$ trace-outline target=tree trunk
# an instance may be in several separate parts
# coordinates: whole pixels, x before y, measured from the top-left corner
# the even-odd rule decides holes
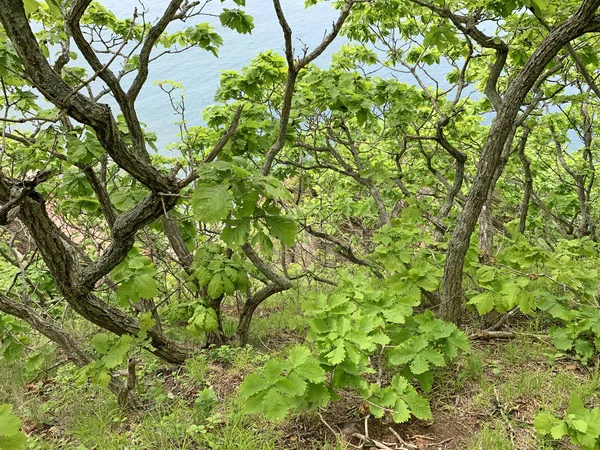
[[[589,0],[583,2],[580,8],[575,14],[552,30],[537,47],[520,72],[506,90],[499,109],[489,131],[473,183],[463,210],[458,216],[456,226],[449,243],[446,262],[444,270],[442,303],[439,312],[440,318],[457,323],[461,321],[464,306],[462,299],[462,282],[464,261],[477,220],[486,201],[489,191],[493,190],[494,174],[498,169],[502,170],[501,161],[501,154],[511,135],[518,112],[526,96],[540,76],[546,66],[556,55],[563,46],[572,40],[590,31],[597,31],[600,27],[600,18],[594,15],[600,4],[600,0]]]
[[[287,290],[291,288],[291,281],[282,278],[280,283],[276,282],[272,282],[257,292],[247,300],[241,313],[236,332],[235,337],[240,345],[242,346],[246,345],[248,341],[250,324],[254,313],[257,307],[268,298],[277,293]]]
[[[491,194],[482,208],[479,218],[479,261],[483,264],[490,264],[493,260],[493,241],[494,233],[492,209],[492,198]]]
[[[525,154],[525,145],[520,145],[518,154],[523,168],[525,178],[524,183],[524,192],[520,210],[519,231],[521,234],[525,232],[527,219],[533,188],[533,180],[531,172],[530,163]],[[525,128],[525,132],[529,135],[529,128]]]
[[[139,335],[140,328],[137,319],[106,303],[90,291],[94,288],[80,282],[81,274],[85,269],[81,268],[76,253],[62,239],[58,229],[47,214],[44,203],[31,199],[27,199],[21,204],[19,216],[28,229],[37,246],[44,261],[64,298],[76,312],[91,322],[118,335],[129,334],[135,336]],[[182,364],[188,356],[189,349],[166,336],[155,327],[148,331],[148,336],[152,339],[153,353],[171,363]]]

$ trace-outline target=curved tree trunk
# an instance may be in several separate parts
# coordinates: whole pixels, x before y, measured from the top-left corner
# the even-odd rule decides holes
[[[463,265],[475,225],[494,183],[494,174],[498,169],[503,170],[501,159],[502,150],[511,138],[511,132],[523,101],[538,79],[546,66],[567,43],[583,34],[600,29],[600,19],[595,13],[600,5],[600,0],[585,0],[575,14],[552,30],[535,50],[520,72],[507,89],[487,137],[475,178],[462,212],[458,216],[456,226],[449,243],[443,281],[443,300],[438,314],[444,319],[457,323],[461,321],[463,310],[462,289]]]

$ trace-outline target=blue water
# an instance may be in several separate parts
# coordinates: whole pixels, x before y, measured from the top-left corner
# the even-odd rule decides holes
[[[244,10],[254,18],[255,27],[251,35],[242,35],[221,26],[218,17],[204,16],[194,18],[184,24],[180,22],[168,30],[174,30],[202,22],[210,22],[223,38],[224,42],[217,59],[209,52],[195,48],[180,54],[166,55],[151,64],[148,80],[137,102],[140,119],[146,124],[148,129],[158,134],[158,147],[162,150],[170,143],[177,141],[178,127],[175,122],[180,119],[172,110],[167,95],[152,81],[161,80],[173,80],[183,83],[185,91],[186,118],[190,126],[202,124],[201,113],[206,106],[214,103],[214,96],[219,84],[220,72],[229,69],[240,69],[261,51],[274,50],[283,55],[284,42],[282,32],[270,0],[247,0]],[[325,32],[329,31],[339,13],[327,2],[305,9],[303,0],[281,0],[282,6],[293,32],[295,52],[299,55],[305,45],[312,49],[320,42]],[[131,17],[135,7],[142,11],[139,1],[101,0],[103,4],[121,18]],[[146,21],[155,21],[162,13],[167,4],[166,0],[143,0],[146,11]],[[237,8],[235,4],[229,0],[222,3],[218,0],[214,0],[205,7],[204,12],[218,15],[223,8]],[[346,41],[340,37],[315,62],[326,67],[333,53]]]
[[[137,101],[137,108],[141,119],[150,131],[157,133],[159,152],[164,153],[170,143],[178,141],[179,126],[175,123],[181,118],[173,112],[167,95],[153,82],[159,80],[174,80],[182,83],[185,88],[186,119],[189,126],[202,124],[202,112],[204,108],[214,103],[214,96],[218,86],[221,71],[242,68],[261,51],[274,50],[283,55],[284,38],[273,8],[272,0],[247,0],[244,10],[254,18],[255,27],[251,35],[242,35],[221,26],[218,15],[225,8],[238,8],[231,0],[209,0],[203,11],[210,15],[196,17],[185,23],[178,22],[171,25],[169,31],[180,29],[201,22],[210,22],[223,38],[224,42],[217,59],[209,52],[195,48],[179,54],[167,55],[151,64],[149,78]],[[286,17],[293,31],[296,54],[300,54],[306,44],[310,50],[320,43],[325,33],[329,31],[338,14],[328,0],[306,9],[303,0],[281,0]],[[154,22],[162,13],[167,4],[168,0],[99,0],[120,18],[131,17],[135,8],[146,11],[146,21]],[[444,79],[444,74],[450,70],[449,64],[443,60],[440,64],[430,66],[427,71],[438,80],[440,89],[446,89],[450,86]],[[333,43],[314,63],[323,67],[327,66],[332,56],[348,40],[339,36]],[[379,76],[392,76],[403,82],[417,84],[410,74],[384,70],[376,71]],[[471,87],[462,94],[476,98],[481,95]],[[568,135],[572,142],[581,142],[572,130]],[[434,85],[422,71],[418,71],[427,85]],[[489,124],[494,116],[490,113],[484,117],[484,123]]]

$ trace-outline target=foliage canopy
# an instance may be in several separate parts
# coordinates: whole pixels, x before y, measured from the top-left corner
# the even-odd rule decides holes
[[[252,316],[268,298],[297,286],[319,285],[306,295],[303,313],[310,319],[306,343],[294,346],[245,379],[240,389],[248,410],[278,421],[294,408],[325,406],[344,389],[358,392],[376,418],[389,413],[395,422],[432,417],[426,397],[433,383],[433,368],[445,366],[470,347],[461,325],[467,317],[482,316],[483,328],[516,313],[550,321],[549,336],[556,347],[587,364],[597,359],[600,348],[598,209],[598,41],[600,0],[549,2],[545,0],[348,0],[335,2],[339,16],[319,45],[300,51],[279,0],[272,3],[286,43],[282,52],[260,52],[244,69],[223,71],[214,104],[204,110],[204,126],[188,122],[180,82],[167,80],[157,82],[179,116],[180,136],[168,149],[157,147],[157,136],[139,120],[137,102],[153,61],[195,47],[216,55],[224,42],[197,1],[171,0],[153,23],[141,9],[125,20],[91,0],[6,0],[0,3],[0,71],[2,122],[0,189],[1,257],[15,276],[4,278],[0,298],[0,355],[8,359],[27,357],[33,374],[57,348],[79,367],[78,379],[110,387],[124,404],[135,404],[134,385],[114,375],[123,366],[135,373],[135,352],[150,352],[169,363],[182,364],[202,346],[249,343]],[[565,421],[541,414],[535,424],[542,434],[568,435],[588,448],[595,446],[594,416],[575,398]],[[244,11],[245,0],[235,0],[235,8],[222,8],[220,24],[243,35],[253,32],[254,19]],[[73,310],[95,336],[84,343],[61,322],[57,304]],[[9,406],[0,406],[0,442],[22,440]],[[341,33],[348,39],[326,69],[313,63]],[[168,25],[181,22],[186,26],[174,32]],[[399,82],[397,75],[410,76],[413,83]]]

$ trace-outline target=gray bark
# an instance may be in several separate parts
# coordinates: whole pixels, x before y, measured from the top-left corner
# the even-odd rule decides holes
[[[471,236],[489,192],[493,188],[494,174],[498,168],[503,169],[501,161],[502,151],[510,137],[512,129],[523,101],[547,65],[566,44],[583,34],[600,30],[600,18],[595,14],[600,4],[600,0],[584,0],[578,11],[548,34],[534,51],[524,66],[506,90],[500,107],[489,131],[474,181],[463,209],[459,216],[449,244],[443,279],[443,299],[439,312],[440,317],[457,323],[461,321],[464,305],[462,299],[462,287],[463,267]]]

